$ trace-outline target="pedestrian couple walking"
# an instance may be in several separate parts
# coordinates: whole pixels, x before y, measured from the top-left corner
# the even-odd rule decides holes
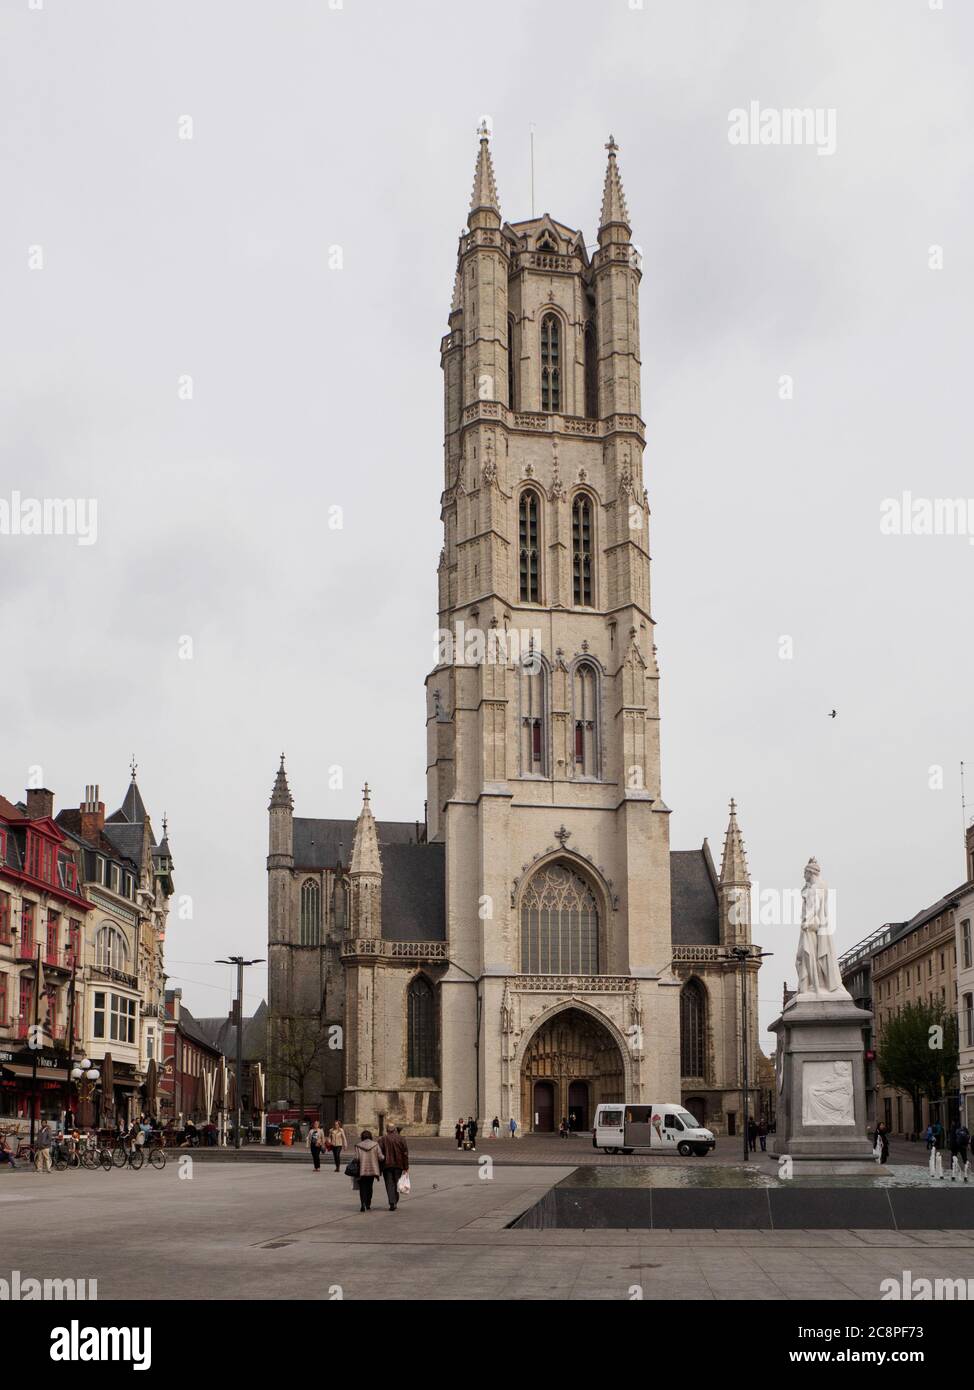
[[[350,1173],[360,1198],[360,1213],[371,1210],[374,1182],[381,1175],[383,1179],[390,1212],[397,1209],[400,1197],[400,1182],[409,1167],[408,1145],[396,1125],[389,1125],[379,1142],[374,1139],[370,1130],[364,1129],[355,1148],[355,1158],[348,1168],[355,1166],[357,1171]]]
[[[340,1123],[336,1118],[326,1136],[321,1124],[316,1120],[308,1134],[308,1143],[313,1163],[314,1171],[320,1171],[321,1154],[323,1149],[331,1153],[334,1160],[334,1171],[340,1171],[341,1150],[347,1146],[347,1137]]]

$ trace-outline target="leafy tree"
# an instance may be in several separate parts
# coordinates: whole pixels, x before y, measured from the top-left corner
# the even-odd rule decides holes
[[[877,1063],[883,1079],[888,1084],[907,1093],[912,1099],[916,1111],[922,1096],[932,1102],[944,1099],[948,1082],[957,1070],[959,1059],[958,1020],[942,1000],[934,1003],[917,1002],[904,1005],[884,1023],[876,1048]]]

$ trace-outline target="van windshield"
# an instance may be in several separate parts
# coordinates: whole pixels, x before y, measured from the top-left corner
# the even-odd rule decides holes
[[[700,1123],[690,1112],[683,1110],[678,1112],[678,1116],[685,1127],[695,1129],[701,1127]]]

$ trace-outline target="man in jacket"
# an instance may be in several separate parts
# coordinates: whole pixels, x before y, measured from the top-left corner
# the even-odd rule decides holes
[[[409,1164],[408,1147],[404,1138],[395,1125],[389,1125],[379,1144],[383,1165],[383,1175],[390,1211],[397,1210],[399,1198],[398,1184],[402,1174],[408,1170]]]
[[[51,1148],[52,1144],[52,1136],[49,1124],[45,1121],[37,1134],[35,1150],[35,1167],[37,1171],[52,1172]]]

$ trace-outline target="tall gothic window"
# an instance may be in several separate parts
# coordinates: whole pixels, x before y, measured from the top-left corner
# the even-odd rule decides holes
[[[300,945],[316,946],[320,944],[320,927],[321,923],[320,906],[321,901],[319,884],[314,880],[309,879],[304,882],[301,892]]]
[[[582,661],[575,668],[573,675],[573,715],[575,775],[579,777],[598,777],[600,773],[599,684],[597,670],[591,662]]]
[[[433,1078],[437,1075],[436,1052],[435,1002],[433,988],[424,975],[417,975],[410,984],[407,991],[407,1076]]]
[[[559,412],[561,408],[561,325],[557,315],[549,313],[542,318],[541,327],[541,408],[543,412]]]
[[[521,494],[519,505],[519,563],[520,567],[519,592],[521,602],[540,603],[539,558],[539,517],[540,507],[538,494],[529,488]]]
[[[592,563],[592,500],[584,493],[578,493],[573,501],[572,512],[573,584],[573,601],[576,606],[591,606],[593,601]]]
[[[598,365],[595,330],[593,324],[589,323],[586,327],[584,336],[585,358],[585,413],[588,418],[598,418]]]
[[[96,966],[103,969],[113,969],[127,973],[129,966],[129,948],[124,934],[113,924],[105,924],[98,930],[95,940],[95,958]]]
[[[548,776],[547,668],[539,657],[528,655],[521,666],[520,711],[521,727],[521,776]]]
[[[538,871],[526,886],[521,907],[521,969],[524,974],[599,974],[599,925],[597,901],[590,886],[566,865],[556,862]]]
[[[681,1075],[688,1077],[705,1077],[705,1036],[706,1002],[703,988],[697,980],[691,980],[681,989],[680,1002],[681,1044]]]
[[[515,322],[513,316],[508,316],[508,405],[511,410],[516,409],[515,344]]]

